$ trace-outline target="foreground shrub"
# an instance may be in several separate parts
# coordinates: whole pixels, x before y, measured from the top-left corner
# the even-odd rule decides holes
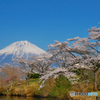
[[[40,76],[40,74],[38,73],[33,73],[35,72],[31,73],[31,75],[29,72],[28,77],[33,78],[39,78]]]
[[[55,83],[55,79],[53,78],[51,78],[46,81],[48,82],[46,82],[44,87],[39,90],[38,89],[35,95],[41,96],[44,97],[48,97],[49,95],[50,90],[51,91],[55,84],[53,83]]]
[[[50,96],[55,97],[61,99],[67,99],[68,97],[68,91],[71,90],[72,86],[70,81],[63,75],[62,75],[55,79],[56,82],[54,87],[53,88],[51,92],[50,90],[50,94],[49,92]]]

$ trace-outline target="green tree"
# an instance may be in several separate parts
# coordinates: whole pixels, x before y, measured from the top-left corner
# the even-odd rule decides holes
[[[71,82],[67,79],[68,78],[63,75],[60,75],[59,77],[55,79],[56,82],[54,87],[52,91],[50,92],[50,96],[62,99],[66,99],[67,97],[68,91],[71,90],[72,85]]]

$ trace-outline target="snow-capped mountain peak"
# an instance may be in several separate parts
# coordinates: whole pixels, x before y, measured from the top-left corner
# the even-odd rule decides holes
[[[15,56],[22,57],[23,56],[28,57],[30,55],[35,55],[33,54],[38,55],[43,53],[47,53],[46,52],[35,45],[27,41],[19,41],[15,42],[1,50],[0,51],[0,56],[2,56],[2,58],[0,58],[0,62],[1,61],[6,57],[9,55],[12,55],[12,58],[17,57]]]

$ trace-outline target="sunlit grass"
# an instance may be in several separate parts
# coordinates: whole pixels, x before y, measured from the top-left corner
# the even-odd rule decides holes
[[[36,79],[30,79],[29,85],[26,84],[26,81],[24,81],[18,84],[17,83],[15,87],[14,85],[11,91],[11,94],[14,95],[28,96],[34,96],[35,92],[38,90],[39,86],[39,79],[38,78]]]

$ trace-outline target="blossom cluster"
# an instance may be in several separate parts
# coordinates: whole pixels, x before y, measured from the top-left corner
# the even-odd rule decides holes
[[[10,76],[4,79],[5,83],[6,82],[17,80],[19,79],[19,77],[15,75],[16,76]]]
[[[63,74],[65,76],[72,82],[72,84],[76,83],[79,78],[75,78],[76,74],[72,72],[69,72],[69,70],[65,68],[60,67],[62,68],[58,67],[56,68],[52,71],[47,71],[40,79],[40,83],[42,80],[42,83],[39,88],[40,90],[44,85],[44,84],[46,81],[47,80],[51,77],[57,78],[58,76]]]

